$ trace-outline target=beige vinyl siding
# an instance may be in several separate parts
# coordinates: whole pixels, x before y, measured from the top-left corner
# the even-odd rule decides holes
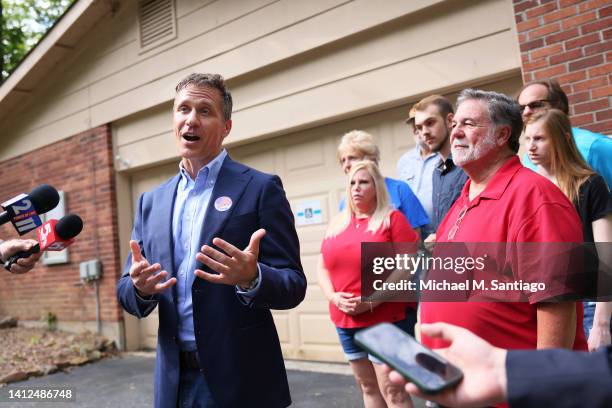
[[[7,158],[104,123],[113,122],[170,101],[177,81],[191,71],[214,71],[223,73],[235,86],[237,123],[234,133],[234,142],[308,126],[313,122],[336,119],[354,110],[371,109],[373,105],[399,104],[420,90],[396,86],[398,82],[424,71],[429,73],[429,82],[443,80],[450,84],[519,69],[519,61],[513,33],[512,13],[506,1],[386,1],[375,6],[369,1],[322,0],[309,2],[282,1],[217,1],[198,6],[193,2],[177,1],[178,39],[141,54],[137,38],[137,18],[135,2],[124,1],[115,16],[106,16],[75,49],[72,56],[61,62],[33,98],[23,105],[27,113],[17,114],[1,122],[1,134],[20,135],[0,151],[0,158]],[[309,96],[327,98],[328,93],[355,100],[371,99],[375,104],[348,104],[342,99],[321,111],[309,112],[295,98],[312,105]],[[278,109],[291,121],[261,121],[261,115]],[[440,59],[456,58],[458,65],[446,73],[447,61],[437,68]],[[388,80],[375,87],[379,93],[361,84],[381,80],[380,75]],[[446,52],[455,48],[460,55]],[[487,44],[477,43],[489,37]]]
[[[509,52],[498,55],[498,49],[514,49],[514,41],[507,14],[500,13],[500,2],[480,2],[475,6],[444,12],[442,6],[421,12],[414,19],[423,23],[413,24],[400,19],[377,30],[353,37],[346,41],[332,44],[237,79],[231,82],[235,102],[232,135],[226,142],[231,146],[253,139],[271,136],[399,104],[435,89],[442,90],[452,88],[461,83],[481,83],[492,78],[515,76],[518,71],[517,54]],[[117,153],[129,162],[129,167],[133,168],[171,159],[174,154],[166,136],[171,132],[170,120],[151,119],[147,121],[146,130],[131,124],[141,119],[130,117],[118,122],[118,126],[129,123],[134,131],[124,130],[117,137]],[[476,12],[493,16],[480,24],[470,24]],[[437,33],[423,40],[425,32]],[[128,169],[123,164],[119,163],[118,169]],[[155,115],[164,111],[155,109]],[[452,31],[447,28],[457,26]]]

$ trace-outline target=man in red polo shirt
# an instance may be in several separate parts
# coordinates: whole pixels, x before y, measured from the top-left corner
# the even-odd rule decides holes
[[[453,160],[470,176],[459,197],[437,230],[438,244],[445,242],[554,243],[582,242],[582,227],[574,206],[556,186],[543,177],[522,166],[517,155],[522,125],[521,114],[517,103],[503,94],[470,89],[466,89],[459,95],[457,111],[452,124],[451,143]],[[421,323],[444,322],[464,327],[496,346],[508,349],[527,349],[561,347],[587,350],[582,325],[582,312],[575,302],[543,302],[547,298],[541,295],[528,296],[528,302],[421,302]],[[422,340],[425,345],[435,348],[447,346],[444,341],[423,336]],[[551,277],[543,268],[539,280],[555,286],[559,280]],[[551,297],[567,293],[546,293]]]

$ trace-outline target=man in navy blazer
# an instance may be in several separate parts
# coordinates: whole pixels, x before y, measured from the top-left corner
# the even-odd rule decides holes
[[[287,407],[291,402],[279,340],[270,310],[296,307],[305,297],[306,283],[299,256],[299,244],[291,211],[279,177],[262,173],[231,160],[221,145],[231,129],[232,98],[221,76],[209,74],[191,74],[177,85],[173,111],[175,138],[182,158],[178,175],[139,198],[130,245],[131,253],[117,288],[119,301],[126,311],[140,318],[147,316],[155,307],[159,306],[159,323],[155,378],[155,407]]]

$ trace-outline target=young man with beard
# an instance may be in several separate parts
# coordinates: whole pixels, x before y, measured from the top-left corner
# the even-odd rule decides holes
[[[439,158],[432,174],[432,221],[430,226],[433,233],[426,237],[426,242],[435,242],[435,233],[440,223],[459,195],[467,179],[465,172],[453,162],[450,146],[450,128],[454,113],[451,102],[443,96],[437,95],[432,95],[423,99],[415,105],[415,128],[424,142],[432,152],[438,153]]]

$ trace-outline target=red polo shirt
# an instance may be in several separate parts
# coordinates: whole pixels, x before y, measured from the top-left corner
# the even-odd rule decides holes
[[[467,181],[460,195],[437,230],[437,242],[559,242],[563,243],[582,242],[582,229],[580,219],[573,205],[559,189],[547,179],[522,166],[518,157],[513,156],[499,169],[482,193],[470,202],[468,194],[471,180]],[[537,328],[536,303],[541,300],[535,296],[529,298],[529,302],[421,302],[420,319],[421,323],[445,322],[466,328],[498,347],[510,349],[535,349],[537,345]],[[582,321],[582,308],[579,302],[577,308],[578,317],[574,349],[587,350]],[[423,336],[422,340],[425,345],[434,348],[446,347],[449,343]],[[460,213],[466,206],[467,210],[458,226],[453,238],[449,241],[449,232],[456,224]],[[540,281],[547,282],[547,276],[539,276]]]

